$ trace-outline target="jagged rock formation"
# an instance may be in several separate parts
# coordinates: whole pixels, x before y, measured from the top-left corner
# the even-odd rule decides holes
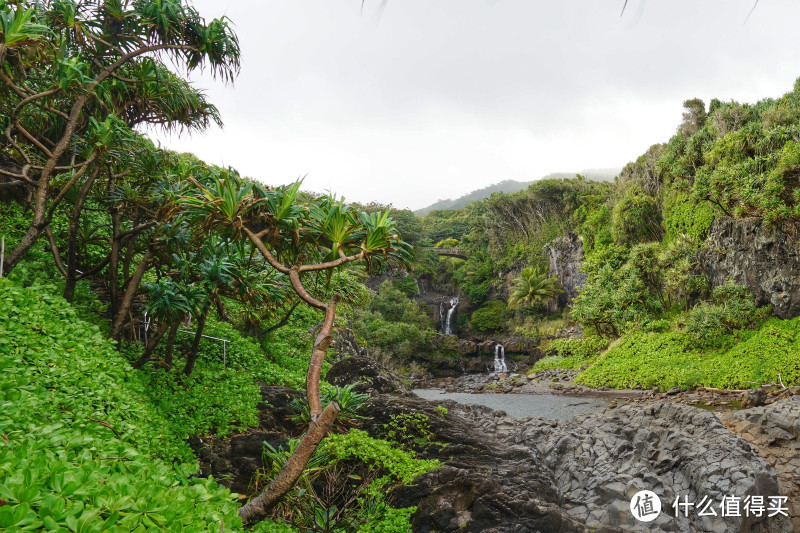
[[[544,247],[549,257],[549,275],[557,277],[564,291],[557,299],[548,303],[548,311],[553,312],[566,308],[578,293],[585,283],[587,275],[580,270],[583,264],[584,253],[583,246],[583,237],[569,232],[564,236],[558,237]]]
[[[687,405],[668,403],[623,406],[561,422],[538,418],[516,419],[486,407],[459,404],[446,400],[431,403],[403,390],[395,378],[364,358],[352,358],[347,367],[340,364],[339,375],[357,379],[377,368],[379,380],[366,386],[374,396],[363,405],[364,429],[374,436],[386,439],[391,417],[405,412],[425,415],[430,436],[413,444],[420,457],[440,459],[444,467],[418,477],[411,485],[397,487],[388,494],[389,501],[397,507],[418,506],[412,519],[415,532],[447,531],[482,532],[621,532],[634,531],[788,533],[797,530],[799,496],[796,484],[800,469],[800,396],[722,416],[728,427],[744,436],[746,440],[727,430],[712,413]],[[303,393],[291,389],[263,386],[259,427],[224,439],[195,437],[191,442],[201,462],[202,475],[211,475],[238,493],[253,492],[254,475],[260,466],[264,441],[278,448],[301,434],[305,426],[293,423],[291,415],[298,413],[288,404]],[[698,503],[704,495],[718,503],[723,495],[788,495],[794,525],[780,516],[726,518],[712,517],[675,518],[671,506],[676,493]],[[641,489],[652,489],[662,500],[662,517],[646,526],[635,522],[629,510],[631,495]],[[377,393],[386,384],[401,395]]]
[[[721,414],[719,418],[730,430],[740,435],[754,446],[761,457],[765,458],[777,474],[779,494],[788,495],[789,513],[793,531],[800,531],[800,396],[794,396],[766,406]]]
[[[389,502],[398,507],[418,506],[412,518],[414,532],[450,531],[471,532],[518,532],[523,533],[546,532],[589,532],[588,528],[568,515],[561,507],[563,501],[550,472],[537,461],[531,451],[521,446],[509,446],[496,436],[485,433],[469,419],[459,416],[465,407],[450,401],[431,403],[414,396],[403,397],[377,396],[366,402],[362,413],[370,418],[363,427],[373,436],[386,437],[385,421],[400,413],[420,413],[426,415],[432,435],[429,446],[418,444],[420,456],[427,458],[438,458],[445,466],[418,477],[413,484],[396,488],[389,494]],[[478,418],[503,416],[485,407],[473,406]],[[448,408],[446,415],[434,409],[439,404]]]
[[[771,305],[776,315],[782,318],[790,318],[800,315],[800,249],[796,240],[777,228],[767,228],[761,219],[740,219],[724,218],[713,222],[707,242],[707,248],[699,257],[700,268],[708,275],[712,286],[723,285],[729,278],[735,283],[748,286],[753,294],[757,305]]]
[[[792,527],[784,517],[745,517],[718,517],[699,516],[696,510],[687,518],[675,515],[672,505],[678,495],[687,495],[690,502],[700,502],[705,495],[713,501],[717,511],[724,495],[761,495],[765,497],[779,495],[776,474],[746,441],[727,430],[712,413],[690,406],[665,402],[638,406],[626,406],[580,417],[568,422],[531,421],[524,425],[522,431],[509,437],[509,441],[537,451],[539,460],[552,471],[558,489],[563,492],[568,514],[591,527],[614,526],[624,531],[643,531],[643,525],[634,519],[629,509],[632,496],[640,490],[652,490],[662,501],[662,514],[648,525],[646,531],[717,533],[756,532],[789,533]]]

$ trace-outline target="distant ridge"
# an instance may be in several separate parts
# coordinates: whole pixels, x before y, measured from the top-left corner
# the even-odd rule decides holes
[[[494,193],[514,193],[525,189],[538,180],[528,181],[505,180],[471,192],[456,199],[442,199],[426,207],[413,211],[416,216],[425,216],[435,210],[453,210],[462,208],[469,204],[489,197]],[[617,168],[589,169],[578,172],[559,172],[549,174],[539,179],[558,179],[571,178],[578,174],[595,181],[610,181],[621,172],[621,167]]]

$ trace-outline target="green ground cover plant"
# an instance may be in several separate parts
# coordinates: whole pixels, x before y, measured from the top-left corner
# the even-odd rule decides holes
[[[662,332],[637,332],[626,335],[593,364],[576,378],[576,383],[594,387],[631,388],[638,385],[646,389],[658,387],[664,390],[677,386],[685,389],[700,386],[739,389],[758,387],[762,384],[783,382],[786,386],[800,384],[800,363],[797,354],[800,349],[800,319],[782,320],[773,317],[757,330],[738,330],[729,335],[727,342],[722,342],[723,348],[700,349],[696,347],[690,334],[678,331]]]
[[[144,382],[96,326],[83,322],[63,299],[16,285],[0,278],[0,481],[0,529],[6,531],[45,529],[56,531],[207,531],[217,533],[224,522],[227,530],[235,531],[240,523],[237,513],[238,504],[229,491],[212,480],[192,477],[197,468],[191,451],[160,410],[150,403]]]
[[[574,339],[555,339],[546,343],[544,350],[548,355],[536,362],[529,372],[529,374],[551,369],[578,369],[591,364],[598,358],[600,354],[610,343],[610,339],[606,337],[596,336]]]

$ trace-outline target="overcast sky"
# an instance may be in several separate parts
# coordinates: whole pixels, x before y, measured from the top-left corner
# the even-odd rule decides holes
[[[800,7],[798,0],[762,0],[745,24],[755,0],[631,0],[621,18],[622,0],[366,0],[362,14],[360,0],[194,0],[194,5],[207,19],[225,14],[233,20],[242,46],[242,73],[231,87],[202,74],[192,76],[220,109],[225,127],[187,137],[157,135],[168,149],[191,152],[210,163],[229,165],[267,184],[281,184],[306,175],[305,189],[336,192],[352,201],[379,201],[417,210],[441,198],[453,198],[504,179],[533,180],[551,172],[622,166],[644,152],[651,144],[669,139],[680,122],[683,100],[694,97],[750,102],[787,93],[800,73],[800,43],[797,39]]]

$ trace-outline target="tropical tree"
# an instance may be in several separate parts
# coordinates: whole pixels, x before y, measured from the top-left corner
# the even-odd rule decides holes
[[[198,308],[197,323],[194,339],[187,357],[183,372],[187,376],[191,375],[199,355],[199,348],[203,333],[212,304],[219,301],[219,292],[232,283],[231,264],[224,253],[218,253],[207,257],[200,263],[198,270],[199,279],[198,283],[204,295]]]
[[[150,360],[155,349],[166,332],[169,330],[171,336],[173,331],[177,332],[177,327],[182,319],[192,311],[192,305],[186,294],[186,289],[170,278],[164,277],[156,283],[144,284],[144,288],[149,292],[149,303],[147,307],[147,311],[157,325],[155,332],[150,338],[141,357],[133,364],[134,368],[141,368]]]
[[[510,307],[519,307],[524,305],[528,305],[532,306],[540,302],[544,302],[551,299],[560,293],[563,289],[558,283],[556,277],[549,277],[536,266],[530,266],[523,269],[520,274],[515,280],[508,301]]]
[[[20,0],[13,2],[0,1],[0,127],[5,137],[2,159],[9,161],[0,167],[0,188],[22,190],[32,213],[29,229],[5,259],[5,268],[9,272],[48,229],[57,208],[68,194],[77,189],[79,201],[74,204],[73,219],[80,215],[82,205],[96,181],[104,174],[110,179],[120,171],[111,171],[107,160],[109,152],[123,144],[136,124],[158,124],[166,127],[201,128],[218,119],[218,114],[199,92],[166,67],[167,62],[190,71],[204,66],[228,81],[239,71],[239,44],[225,17],[206,22],[192,6],[181,0],[44,0]]]
[[[340,411],[340,406],[333,400],[323,408],[320,396],[320,374],[322,365],[333,340],[331,335],[340,295],[334,294],[325,302],[307,288],[307,282],[315,280],[318,274],[327,273],[351,263],[362,263],[369,269],[381,268],[387,261],[404,265],[410,260],[409,246],[400,239],[389,211],[368,213],[354,209],[342,200],[331,196],[305,197],[299,191],[300,183],[269,189],[241,178],[232,171],[213,174],[203,183],[194,179],[195,191],[184,198],[185,214],[201,227],[214,228],[235,240],[245,239],[251,242],[271,268],[286,279],[297,296],[309,306],[324,312],[324,321],[314,343],[306,377],[306,395],[309,407],[309,428],[281,470],[264,491],[239,509],[243,522],[250,523],[263,519],[297,481],[318,445],[331,428]]]

